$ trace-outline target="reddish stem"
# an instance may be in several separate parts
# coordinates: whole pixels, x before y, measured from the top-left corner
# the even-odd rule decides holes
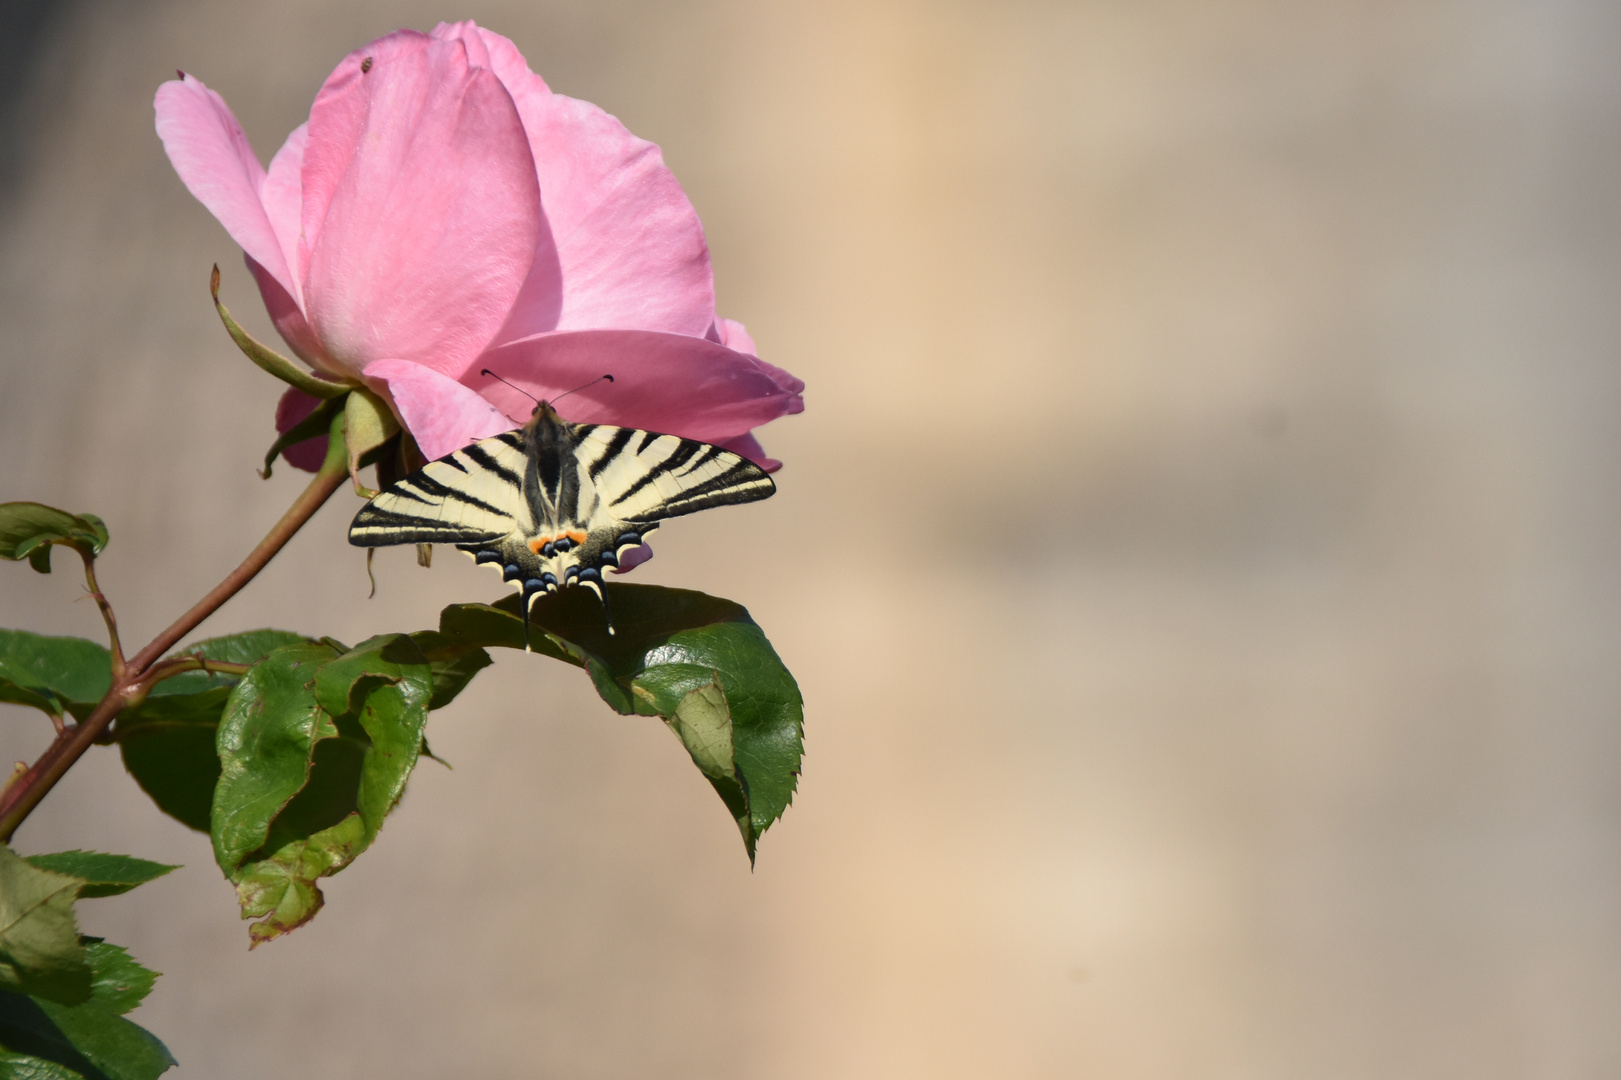
[[[165,653],[255,577],[349,476],[342,412],[334,419],[326,458],[310,484],[258,545],[225,579],[126,663],[122,661],[112,609],[97,588],[87,558],[87,575],[112,637],[114,668],[111,688],[85,720],[62,729],[41,757],[0,793],[0,842],[8,842],[16,829],[58,781],[108,727],[125,706],[144,697],[153,680],[144,678]]]

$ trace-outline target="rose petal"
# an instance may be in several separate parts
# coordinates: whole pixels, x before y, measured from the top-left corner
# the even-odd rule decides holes
[[[275,423],[278,433],[284,433],[309,416],[320,404],[322,400],[295,388],[288,388],[278,402],[275,417]],[[322,435],[315,438],[289,446],[283,450],[281,456],[291,466],[309,472],[316,472],[324,461],[330,437]]]
[[[308,126],[307,122],[294,129],[273,158],[260,189],[261,201],[289,268],[298,266],[299,240],[302,227],[301,215],[303,198],[301,173]],[[302,278],[293,274],[291,296],[297,303],[302,295]]]
[[[654,552],[650,544],[644,543],[626,551],[618,557],[618,566],[610,572],[617,574],[625,574],[654,557]]]
[[[560,331],[605,328],[643,329],[701,336],[714,318],[713,275],[699,217],[655,144],[633,136],[616,118],[590,103],[554,94],[544,116],[525,116],[540,174],[541,197],[557,248],[564,296],[555,328]]]
[[[712,332],[707,336],[731,349],[757,356],[758,352],[753,339],[742,323],[727,318],[716,318]]]
[[[543,334],[488,350],[479,363],[541,399],[549,400],[589,383],[559,404],[559,412],[572,421],[613,424],[669,433],[713,443],[739,436],[777,417],[800,412],[804,406],[797,392],[783,387],[772,369],[754,358],[701,338],[634,330]],[[511,416],[527,415],[531,408],[520,393],[470,372],[463,378]],[[614,382],[591,382],[603,374],[613,374]]]
[[[466,47],[471,64],[492,69],[510,94],[526,128],[533,158],[537,161],[537,178],[542,175],[541,154],[556,152],[554,148],[539,144],[535,131],[530,130],[528,118],[543,116],[551,106],[552,92],[540,76],[531,71],[515,44],[505,37],[478,27],[471,20],[454,24],[440,23],[430,34],[436,39],[461,41]],[[535,250],[527,276],[502,329],[495,336],[495,341],[508,340],[555,328],[561,313],[563,297],[562,268],[542,193],[541,221]]]
[[[708,251],[697,214],[655,144],[636,138],[616,119],[595,105],[552,93],[508,39],[468,23],[437,27],[435,34],[477,36],[522,116],[538,172],[543,211],[550,228],[538,245],[530,273],[508,319],[494,340],[503,343],[542,332],[605,328],[645,329],[700,336],[713,324],[714,294]]]
[[[400,420],[411,433],[426,459],[435,460],[478,440],[513,429],[514,423],[475,391],[423,365],[401,360],[380,360],[366,366],[365,376],[386,391]]]
[[[221,96],[190,75],[161,84],[155,96],[156,129],[175,170],[192,194],[216,217],[241,248],[292,295],[296,295],[292,274],[260,196],[266,175],[241,128]]]
[[[341,368],[325,358],[320,346],[297,304],[280,283],[249,256],[243,255],[246,265],[255,278],[268,313],[281,336],[297,356],[313,367],[328,374],[342,377],[345,373]]]
[[[530,70],[521,52],[511,40],[495,32],[479,27],[471,19],[457,23],[440,22],[428,36],[440,40],[459,40],[467,47],[470,64],[493,70],[516,100],[524,93],[550,94],[549,89],[542,77]]]
[[[306,264],[304,309],[328,356],[337,364],[357,371],[376,359],[404,359],[459,373],[481,350],[504,319],[531,264],[540,225],[538,190],[526,137],[510,97],[491,71],[469,67],[463,45],[401,31],[346,57],[321,91],[311,115],[302,176],[304,196],[301,260]]]

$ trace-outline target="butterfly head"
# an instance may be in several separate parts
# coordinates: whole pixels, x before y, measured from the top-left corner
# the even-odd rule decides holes
[[[588,382],[563,393],[550,401],[540,399],[486,368],[481,370],[482,375],[493,378],[535,401],[535,407],[526,428],[531,429],[546,421],[556,422],[560,419],[553,403],[572,394],[588,388],[601,381],[614,382],[614,375],[604,374]]]

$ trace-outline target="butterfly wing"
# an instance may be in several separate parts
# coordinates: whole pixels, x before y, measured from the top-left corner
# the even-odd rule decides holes
[[[480,564],[491,564],[524,596],[526,609],[535,596],[575,584],[587,586],[605,602],[601,573],[618,566],[619,556],[642,543],[660,521],[714,507],[766,498],[776,490],[768,473],[744,457],[720,447],[672,435],[604,425],[571,425],[543,403],[527,428],[483,440],[430,463],[383,492],[357,514],[349,533],[351,544],[368,547],[414,543],[453,543]],[[535,488],[525,493],[526,476]]]
[[[751,502],[771,496],[776,487],[767,472],[740,455],[703,442],[652,432],[600,425],[579,428],[578,452],[583,523],[588,533],[617,522],[650,523],[722,505]]]
[[[572,448],[575,471],[572,481],[559,487],[568,493],[559,500],[560,519],[542,524],[542,535],[528,543],[541,556],[539,586],[550,591],[573,584],[584,585],[604,600],[602,573],[618,566],[622,554],[644,542],[662,520],[721,505],[753,501],[770,496],[776,488],[763,469],[739,455],[716,446],[670,435],[605,425],[565,425],[569,437],[559,442]]]
[[[526,458],[521,432],[513,431],[485,439],[427,464],[381,493],[357,514],[348,533],[351,544],[368,547],[414,543],[488,544],[530,527],[530,515],[521,490]]]

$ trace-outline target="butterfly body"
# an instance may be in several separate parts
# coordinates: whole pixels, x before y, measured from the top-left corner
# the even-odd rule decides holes
[[[622,555],[643,543],[662,520],[715,506],[759,500],[774,493],[774,484],[764,470],[736,453],[691,439],[630,428],[567,422],[542,401],[525,427],[481,440],[432,462],[382,492],[356,515],[348,537],[357,546],[429,543],[453,544],[480,564],[494,566],[524,597],[526,614],[536,597],[578,584],[589,589],[605,602],[602,573],[618,567]]]

